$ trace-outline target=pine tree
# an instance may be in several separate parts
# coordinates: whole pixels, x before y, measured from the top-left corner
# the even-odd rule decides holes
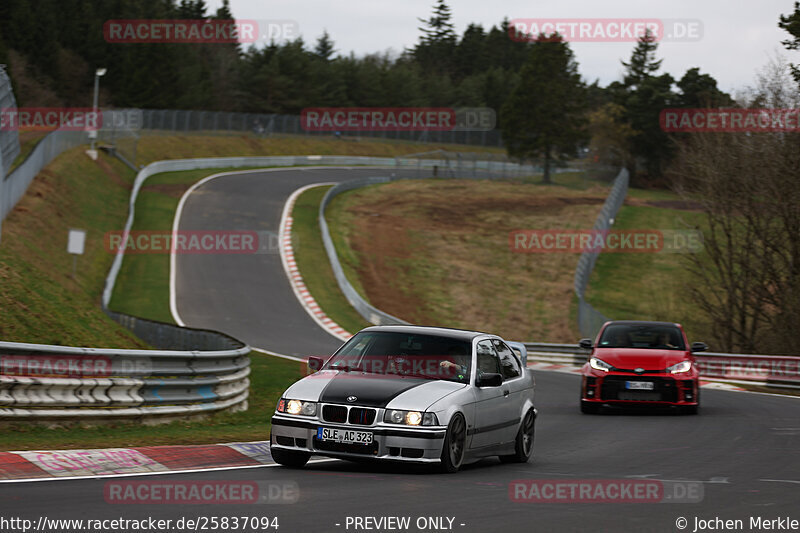
[[[314,49],[314,52],[317,56],[326,61],[330,60],[334,52],[334,43],[325,29],[322,35],[318,39]]]
[[[425,70],[436,72],[451,72],[453,68],[453,55],[456,47],[457,39],[451,19],[452,15],[450,9],[445,0],[437,0],[433,15],[428,19],[417,19],[425,25],[419,29],[423,34],[413,51],[414,57]]]
[[[643,81],[657,72],[660,67],[663,60],[656,60],[655,55],[658,45],[656,38],[653,33],[647,30],[644,35],[640,38],[629,62],[622,62],[623,66],[626,67],[626,73],[624,79],[624,85],[628,88],[637,88]]]
[[[794,5],[795,11],[790,15],[781,15],[779,20],[778,27],[788,32],[793,37],[781,42],[787,50],[800,50],[800,2],[796,1]],[[791,64],[790,67],[794,78],[800,85],[800,65]]]
[[[504,142],[510,155],[521,158],[542,157],[544,161],[544,183],[551,183],[550,172],[553,163],[575,156],[579,145],[587,140],[585,107],[586,90],[578,72],[578,67],[569,45],[558,37],[534,43],[520,74],[520,81],[502,108],[500,120]]]

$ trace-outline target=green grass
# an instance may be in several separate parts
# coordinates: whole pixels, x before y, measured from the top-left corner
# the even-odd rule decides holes
[[[297,199],[292,212],[293,221],[292,232],[295,259],[307,287],[323,311],[333,320],[352,334],[369,325],[349,303],[339,288],[330,265],[328,257],[323,245],[318,220],[319,206],[324,195],[331,186],[321,186],[304,191]]]
[[[0,451],[10,451],[46,449],[97,448],[139,446],[192,444],[209,444],[225,442],[268,440],[271,414],[279,397],[288,386],[302,376],[303,370],[301,363],[251,352],[251,382],[248,410],[234,413],[219,413],[200,420],[180,421],[154,426],[144,426],[138,423],[125,422],[93,427],[74,427],[66,429],[51,429],[35,426],[29,423],[17,423],[5,426],[0,439]]]
[[[709,326],[688,297],[687,285],[692,281],[688,269],[688,257],[679,253],[607,253],[600,255],[591,278],[587,296],[588,301],[600,312],[613,319],[661,320],[679,322],[684,326],[690,339],[701,340],[708,337]],[[702,228],[704,218],[702,213],[683,210],[627,205],[622,207],[615,220],[614,229],[685,229],[697,226]],[[678,199],[676,195],[663,191],[633,191],[631,197],[672,200]]]
[[[127,215],[125,207],[134,173],[122,164],[102,154],[96,163],[83,154],[83,148],[77,148],[64,153],[34,180],[26,195],[4,221],[0,251],[0,308],[2,312],[0,323],[0,340],[78,346],[141,348],[146,345],[106,316],[100,308],[100,297],[113,256],[104,249],[104,235],[110,228],[121,228]],[[77,276],[72,279],[73,257],[66,253],[67,235],[70,228],[85,229],[87,233],[85,254],[77,257]]]
[[[411,322],[490,331],[518,340],[565,342],[576,340],[575,307],[571,297],[572,276],[578,256],[574,254],[522,254],[509,251],[509,231],[522,228],[591,227],[609,186],[590,181],[587,188],[579,175],[570,172],[554,185],[545,186],[536,181],[430,179],[426,180],[406,180],[360,188],[337,196],[328,207],[327,218],[345,274],[360,294],[378,308]]]

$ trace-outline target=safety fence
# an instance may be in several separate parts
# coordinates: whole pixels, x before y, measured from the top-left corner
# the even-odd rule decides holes
[[[183,110],[141,110],[141,129],[183,133],[224,132],[247,132],[265,136],[276,134],[331,136],[334,132],[311,131],[303,129],[300,115],[268,114]],[[362,137],[403,140],[419,142],[473,145],[502,147],[502,137],[499,130],[480,130],[456,129],[445,131],[402,131],[398,129],[394,131],[383,130],[341,131],[334,134],[341,138],[358,138]]]
[[[762,386],[787,389],[800,389],[800,357],[792,356],[737,354],[709,352],[693,353],[697,368],[702,378],[706,380]],[[528,361],[550,363],[556,365],[565,365],[580,366],[587,362],[592,351],[574,344],[540,343],[526,342]]]
[[[578,324],[580,333],[584,337],[594,337],[606,321],[611,320],[598,311],[586,301],[585,297],[591,275],[599,255],[601,251],[585,251],[581,253],[576,269],[574,280],[574,290],[578,300]],[[623,204],[627,193],[629,178],[628,169],[622,168],[614,181],[612,188],[594,225],[593,229],[603,231],[610,229],[613,224],[614,218]]]
[[[12,128],[0,128],[0,182],[7,173],[20,151],[20,146],[17,132]],[[0,64],[0,110],[16,108],[16,101],[13,92],[11,82],[3,67],[5,66]]]

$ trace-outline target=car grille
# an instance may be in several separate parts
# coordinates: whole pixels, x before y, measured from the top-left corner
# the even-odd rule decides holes
[[[378,449],[378,443],[374,441],[371,445],[357,444],[341,443],[326,441],[321,441],[314,437],[313,441],[313,445],[316,450],[349,453],[364,455],[377,455]]]
[[[638,376],[608,376],[603,379],[601,390],[601,399],[606,400],[655,401],[678,402],[678,391],[674,380],[653,377],[641,378]],[[654,383],[654,390],[629,390],[625,389],[625,381],[646,381]]]
[[[350,424],[361,425],[372,425],[375,420],[376,414],[376,409],[369,409],[354,407],[350,409],[348,420]]]
[[[324,421],[338,423],[348,423],[354,425],[363,425],[367,426],[372,425],[375,421],[377,412],[376,409],[356,407],[349,407],[341,405],[324,405],[322,409],[322,417]]]
[[[347,407],[343,406],[335,405],[325,405],[322,410],[323,420],[330,422],[343,423],[347,420]]]

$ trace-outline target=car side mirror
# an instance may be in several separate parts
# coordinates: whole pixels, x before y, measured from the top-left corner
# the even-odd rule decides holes
[[[592,340],[588,338],[584,338],[579,341],[579,347],[583,349],[587,349],[591,350],[593,348],[593,344]]]
[[[503,382],[503,378],[501,374],[497,373],[483,373],[478,379],[476,385],[481,388],[486,387],[497,387],[501,386]]]
[[[314,356],[310,356],[307,361],[308,368],[310,373],[314,373],[320,370],[324,364],[324,359]]]
[[[702,342],[695,342],[691,344],[691,352],[700,352],[707,351],[708,347],[706,343]]]

